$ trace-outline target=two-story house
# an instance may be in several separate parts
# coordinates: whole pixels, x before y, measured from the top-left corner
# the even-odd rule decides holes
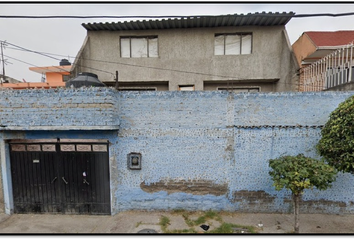
[[[87,30],[87,35],[73,65],[71,74],[74,76],[81,72],[91,72],[97,74],[100,80],[108,86],[114,86],[118,70],[118,84],[120,90],[167,90],[171,91],[184,90],[226,90],[256,92],[297,91],[298,83],[297,71],[299,67],[293,54],[285,26],[295,13],[257,13],[211,16],[193,16],[170,19],[104,23],[85,23],[81,25]]]

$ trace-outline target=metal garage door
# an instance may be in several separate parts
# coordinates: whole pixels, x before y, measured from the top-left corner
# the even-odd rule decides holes
[[[110,214],[110,195],[108,142],[98,141],[77,140],[55,141],[44,140],[16,141],[14,140],[9,142],[14,206],[14,213],[41,213],[45,212],[56,213],[91,214]]]

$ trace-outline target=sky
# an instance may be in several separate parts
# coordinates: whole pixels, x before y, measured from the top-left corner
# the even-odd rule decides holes
[[[215,2],[196,2],[192,3],[184,2],[175,3],[161,2],[122,3],[118,2],[92,3],[86,1],[82,3],[52,3],[48,2],[44,4],[39,2],[35,3],[4,3],[0,2],[0,41],[6,41],[7,44],[3,50],[5,62],[5,74],[18,80],[24,80],[28,82],[40,82],[42,76],[38,73],[30,71],[28,67],[41,66],[58,66],[61,59],[65,58],[73,63],[84,41],[87,31],[82,27],[82,23],[127,21],[134,20],[144,20],[143,18],[135,19],[129,18],[129,16],[174,16],[243,14],[259,12],[293,12],[297,14],[336,13],[345,13],[354,12],[354,3],[339,4],[326,2],[315,2],[311,4],[304,2],[295,2],[291,4],[275,2],[271,3],[263,2],[259,3]],[[291,18],[286,27],[291,45],[306,31],[325,31],[354,30],[354,15],[349,16],[331,17]],[[36,19],[2,18],[1,16],[44,16],[59,16],[128,16],[122,19],[113,18],[109,19],[96,18],[82,19]],[[41,54],[20,50],[19,47],[46,54]],[[4,73],[1,61],[0,68],[0,74]]]

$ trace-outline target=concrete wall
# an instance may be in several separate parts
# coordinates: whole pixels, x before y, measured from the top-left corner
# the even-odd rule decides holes
[[[2,175],[0,171],[0,213],[4,213],[4,201],[3,186]]]
[[[292,47],[297,61],[299,66],[301,67],[302,65],[302,60],[310,55],[316,51],[316,46],[311,40],[306,33],[304,33],[293,43]]]
[[[0,130],[61,130],[98,129],[102,130],[106,129],[117,129],[119,122],[118,113],[114,110],[118,107],[114,93],[108,89],[102,87],[98,90],[93,88],[79,89],[58,89],[40,90],[1,90],[1,96],[0,109],[1,119]]]
[[[354,89],[354,84],[353,82],[349,82],[347,83],[341,84],[337,86],[329,88],[330,89],[324,90],[327,91],[353,91]]]
[[[299,78],[298,82],[299,82],[298,86],[298,91],[304,91],[304,78],[305,78],[304,74],[302,70],[306,67],[310,65],[302,65],[302,61],[317,50],[316,46],[311,40],[306,33],[304,33],[295,41],[297,42],[293,43],[292,47],[297,63],[301,69],[299,71]]]
[[[16,90],[2,89],[0,92],[0,152],[1,172],[0,181],[1,185],[0,190],[0,212],[11,213],[12,199],[12,192],[10,166],[9,151],[7,140],[12,139],[55,139],[59,138],[86,139],[106,139],[112,142],[117,141],[111,134],[116,137],[116,132],[119,126],[118,108],[116,96],[116,92],[106,88],[67,89],[59,88],[58,89]],[[110,150],[112,158],[114,156],[115,148]],[[95,130],[99,129],[99,135]]]
[[[0,112],[0,122],[12,123],[13,128],[0,132],[1,171],[3,179],[5,211],[9,212],[11,205],[11,175],[9,171],[9,161],[6,143],[7,139],[35,139],[56,138],[105,139],[109,140],[112,213],[131,209],[166,210],[182,208],[190,210],[205,210],[209,209],[248,212],[292,212],[291,194],[288,190],[275,191],[268,173],[269,169],[267,160],[288,154],[294,155],[300,153],[317,158],[314,147],[320,138],[321,127],[326,123],[329,115],[337,106],[354,92],[284,93],[243,93],[237,94],[217,91],[191,92],[117,92],[113,89],[60,89],[23,91],[21,95],[14,91],[1,92],[0,101],[8,110]],[[300,211],[310,213],[354,213],[354,197],[353,175],[341,173],[331,189],[324,191],[306,190]],[[92,101],[96,101],[103,105],[115,102],[108,111],[114,112],[112,119],[119,120],[119,131],[113,127],[118,123],[110,119],[102,130],[91,127],[98,126],[100,121],[105,121],[106,117],[89,108],[86,117],[91,117],[92,121],[81,122],[87,129],[61,129],[57,126],[73,126],[65,124],[68,119],[58,117],[62,111],[51,110],[54,105],[66,108],[68,116],[84,116],[83,105],[71,106],[74,101],[78,104],[86,104]],[[37,123],[33,120],[23,123],[24,119],[19,117],[10,117],[11,104],[14,112],[22,111],[25,116],[40,115],[46,112],[51,115],[53,129],[49,131],[38,130],[40,126],[49,126],[44,122]],[[142,170],[129,170],[127,164],[127,155],[132,152],[142,153]],[[47,107],[34,108],[32,103],[46,100]],[[14,126],[22,126],[21,131]]]
[[[118,177],[119,186],[116,192],[118,210],[137,209],[167,209],[182,208],[192,210],[204,210],[211,209],[250,212],[292,212],[291,194],[288,190],[275,191],[268,173],[269,169],[267,160],[288,154],[294,155],[300,153],[313,157],[317,157],[314,147],[320,138],[320,130],[327,120],[329,115],[338,104],[354,93],[315,93],[249,94],[238,94],[214,92],[199,92],[183,93],[179,92],[157,93],[121,93],[120,108],[121,127],[119,133],[117,167],[118,165]],[[325,191],[305,191],[301,212],[354,213],[353,197],[354,189],[351,183],[354,179],[351,174],[340,174],[332,189]],[[129,152],[138,152],[142,154],[142,170],[138,171],[127,170],[126,157]]]
[[[291,81],[297,81],[282,73],[297,71],[296,66],[288,56],[291,52],[291,47],[284,37],[284,26],[262,27],[249,26],[247,27],[225,27],[211,28],[177,29],[126,31],[87,31],[89,40],[78,57],[83,56],[87,59],[94,59],[99,61],[81,60],[79,66],[74,66],[74,72],[81,71],[95,71],[91,68],[113,73],[111,74],[99,71],[95,72],[101,81],[113,81],[115,72],[119,70],[119,81],[126,82],[157,81],[169,81],[169,91],[178,90],[178,85],[195,85],[195,90],[203,90],[203,81],[250,80],[261,82],[277,82],[280,91],[292,91],[296,90],[290,85],[285,83]],[[252,32],[253,36],[252,54],[233,56],[214,56],[214,34],[219,33],[234,33],[236,32]],[[120,36],[153,36],[158,34],[159,58],[120,58]]]

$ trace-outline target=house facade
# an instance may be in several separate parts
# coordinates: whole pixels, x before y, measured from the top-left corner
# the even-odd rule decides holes
[[[155,90],[159,91],[196,90],[227,90],[253,92],[296,91],[298,83],[297,71],[298,67],[290,46],[285,26],[294,14],[290,13],[258,13],[243,15],[228,15],[196,17],[185,17],[177,19],[170,19],[108,23],[88,23],[82,24],[87,31],[87,36],[73,64],[72,75],[76,76],[80,72],[92,72],[98,75],[99,79],[107,85],[114,85],[118,75],[119,90]]]
[[[343,89],[343,84],[348,81],[349,72],[349,68],[351,68],[352,50],[352,44],[354,40],[354,31],[310,31],[308,32],[304,32],[302,35],[292,46],[297,61],[300,67],[299,91],[311,91],[334,90]]]

